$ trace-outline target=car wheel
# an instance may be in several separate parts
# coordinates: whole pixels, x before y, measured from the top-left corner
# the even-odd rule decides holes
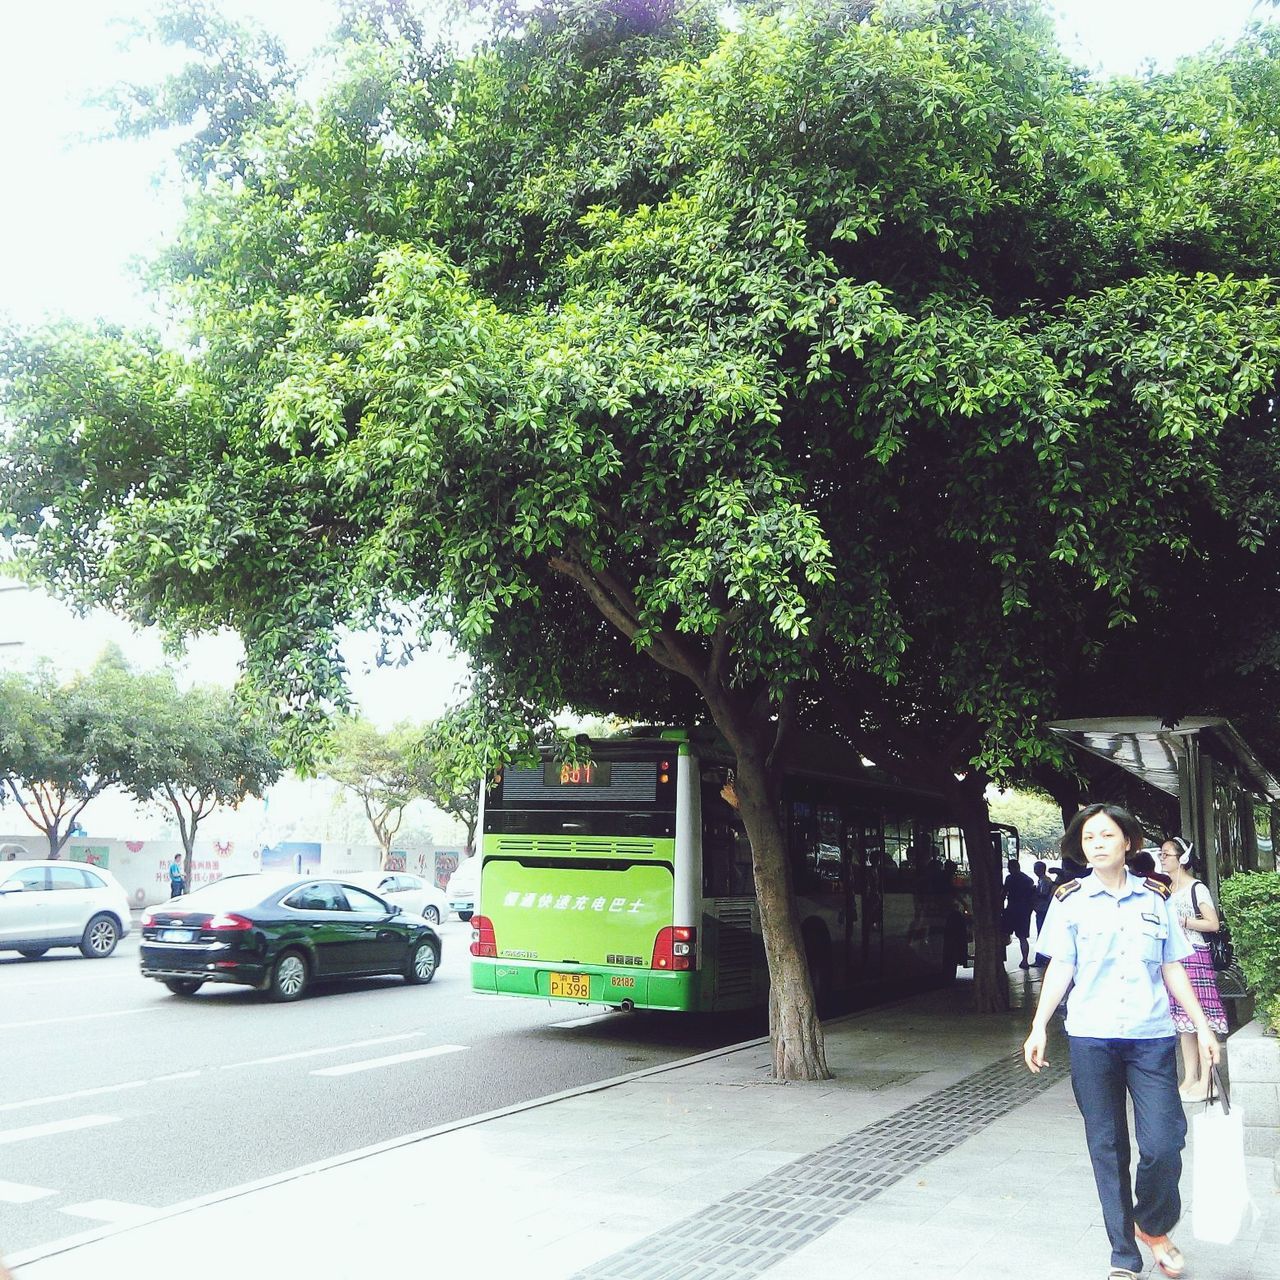
[[[308,966],[305,957],[298,951],[290,950],[282,954],[277,961],[272,973],[269,990],[273,999],[280,1002],[286,1002],[299,999],[306,991],[309,980]]]
[[[472,919],[473,913],[472,911],[459,911],[458,914],[460,920],[464,922],[468,922]]]
[[[428,905],[424,910],[422,914],[427,921],[434,925],[439,924],[440,920],[440,911],[433,905]]]
[[[202,980],[194,979],[168,979],[163,981],[165,986],[173,995],[184,996],[191,996],[197,993],[204,984]]]
[[[113,917],[101,913],[91,919],[85,929],[80,946],[81,954],[87,958],[105,958],[111,955],[119,941],[120,929]]]
[[[434,977],[439,958],[436,948],[431,941],[425,939],[418,943],[411,954],[410,962],[405,974],[406,981],[412,984],[423,984],[431,982]]]
[[[39,958],[46,954],[48,947],[37,947],[39,948],[19,949],[19,954],[24,957],[30,959],[34,959]]]

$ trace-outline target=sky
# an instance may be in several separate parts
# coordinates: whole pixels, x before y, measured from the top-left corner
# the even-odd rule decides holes
[[[91,92],[132,73],[145,80],[150,63],[129,62],[117,48],[121,32],[112,19],[144,17],[153,7],[149,0],[49,0],[37,4],[0,2],[0,144],[8,177],[0,211],[0,313],[29,324],[58,314],[86,321],[98,316],[131,324],[148,319],[148,308],[131,266],[151,252],[179,216],[178,202],[157,180],[164,150],[154,143],[92,142],[86,137],[102,127],[102,119],[83,105]],[[1149,60],[1159,65],[1240,32],[1256,5],[1250,0],[1064,0],[1057,6],[1062,42],[1080,63],[1103,71],[1128,74]],[[463,668],[440,649],[396,671],[376,668],[373,641],[360,637],[347,646],[354,690],[366,712],[379,723],[434,717],[453,699]],[[123,644],[140,666],[162,660],[157,637],[134,638],[122,622],[100,615],[78,620],[52,602],[27,599],[24,619],[0,617],[0,644],[17,625],[68,667],[86,665],[109,639]],[[323,38],[333,10],[326,0],[223,0],[223,10],[237,16],[253,15],[300,56]],[[233,635],[197,640],[184,667],[190,679],[232,681],[240,651]],[[14,595],[1,593],[0,610],[13,609]]]

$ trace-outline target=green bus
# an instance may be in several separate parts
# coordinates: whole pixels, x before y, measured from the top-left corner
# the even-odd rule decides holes
[[[696,730],[652,729],[587,743],[587,763],[565,763],[548,749],[537,766],[512,766],[489,782],[482,805],[479,892],[472,927],[472,985],[475,992],[618,1007],[696,1011],[740,1009],[764,1004],[768,986],[748,840],[736,807],[732,755],[716,736]],[[810,971],[819,1000],[836,989],[879,980],[914,986],[949,980],[967,959],[967,863],[960,834],[939,797],[896,784],[841,743],[798,737],[785,764],[782,796],[793,882]]]

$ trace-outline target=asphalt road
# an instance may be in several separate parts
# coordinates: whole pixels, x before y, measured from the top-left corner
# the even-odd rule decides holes
[[[37,962],[0,952],[0,1255],[31,1248],[90,1228],[467,1117],[765,1034],[763,1017],[604,1013],[582,1006],[476,996],[469,990],[468,926],[453,920],[443,925],[444,961],[431,985],[411,988],[395,977],[320,985],[298,1003],[280,1005],[249,989],[206,987],[194,998],[180,999],[138,973],[136,932],[106,961],[89,961],[70,951],[52,952]]]

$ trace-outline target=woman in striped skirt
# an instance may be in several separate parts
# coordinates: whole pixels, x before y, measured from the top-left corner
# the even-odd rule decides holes
[[[1193,953],[1182,962],[1212,1030],[1223,1037],[1228,1033],[1226,1017],[1218,990],[1207,935],[1219,931],[1220,919],[1207,886],[1191,873],[1192,851],[1190,844],[1175,836],[1160,845],[1162,869],[1171,879],[1170,905],[1175,909],[1187,939],[1192,944]],[[1209,1086],[1209,1067],[1200,1048],[1192,1020],[1176,999],[1170,995],[1170,1009],[1181,1043],[1183,1070],[1179,1091],[1184,1101],[1203,1101]]]

